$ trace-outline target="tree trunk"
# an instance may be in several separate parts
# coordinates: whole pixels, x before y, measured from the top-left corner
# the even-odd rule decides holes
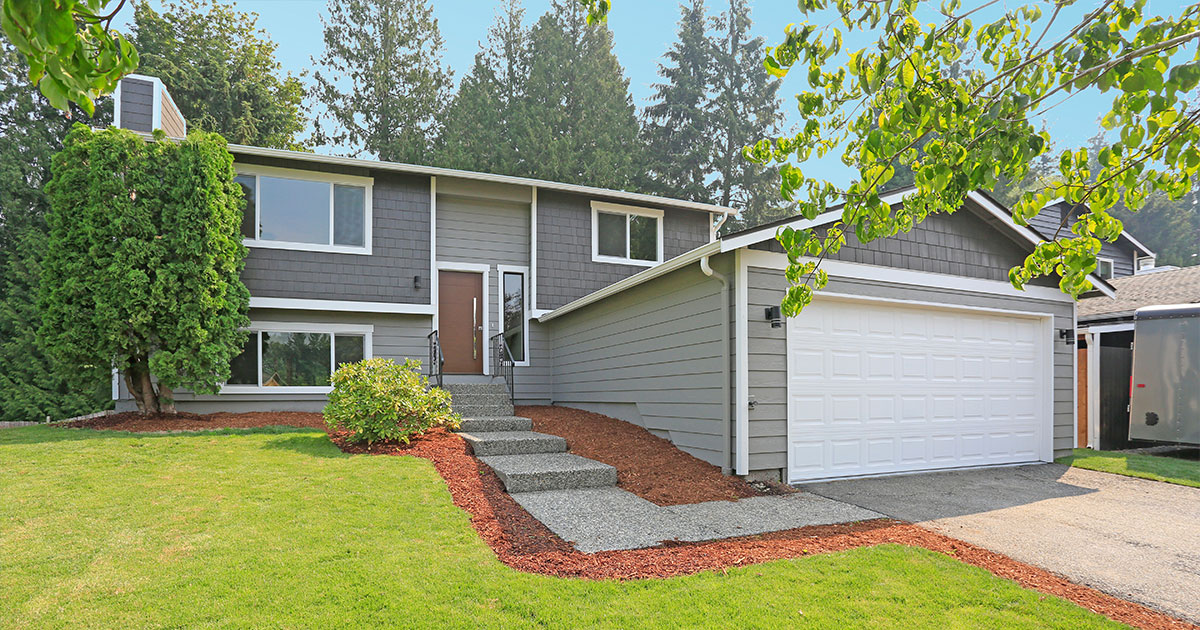
[[[147,413],[144,399],[141,392],[140,379],[134,378],[134,370],[132,367],[124,371],[123,377],[127,388],[134,400],[139,413]]]
[[[126,372],[126,384],[137,405],[139,412],[145,414],[157,413],[159,409],[158,399],[152,382],[147,359],[143,356],[132,361]]]
[[[172,415],[176,415],[177,411],[172,389],[160,383],[158,387],[158,396],[160,411],[165,414]]]

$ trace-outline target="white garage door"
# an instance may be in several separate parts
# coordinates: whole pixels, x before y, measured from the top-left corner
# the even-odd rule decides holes
[[[1051,422],[1047,389],[1050,333],[1041,319],[983,311],[946,309],[877,301],[833,299],[820,295],[799,317],[788,320],[789,469],[791,481],[1036,461],[1048,455],[1042,441],[1049,435]]]

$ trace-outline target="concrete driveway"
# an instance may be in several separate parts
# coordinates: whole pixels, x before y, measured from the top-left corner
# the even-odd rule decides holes
[[[805,490],[908,521],[1065,576],[1074,581],[1200,624],[1200,489],[1048,464],[958,471],[832,482],[806,485]]]

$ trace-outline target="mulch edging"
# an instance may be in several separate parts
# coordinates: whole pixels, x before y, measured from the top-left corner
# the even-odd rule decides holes
[[[669,542],[654,548],[586,554],[579,552],[531,516],[508,495],[492,470],[471,455],[464,439],[443,429],[432,430],[409,444],[349,445],[344,432],[330,432],[330,439],[345,452],[420,457],[430,461],[446,483],[454,504],[468,513],[474,528],[504,564],[518,570],[552,576],[619,580],[663,578],[888,543],[918,546],[948,555],[1031,589],[1057,596],[1116,621],[1147,630],[1200,630],[1199,626],[1069,581],[1045,570],[908,523],[887,519],[837,525],[805,527],[755,536],[696,543]],[[114,414],[58,426],[141,432],[242,428],[282,425],[324,428],[320,414],[295,412],[262,412],[242,414],[221,414],[145,417],[134,414]]]

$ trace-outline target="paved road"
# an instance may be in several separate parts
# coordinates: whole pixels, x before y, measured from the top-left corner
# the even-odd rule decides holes
[[[832,482],[806,485],[805,490],[905,520],[1063,575],[1074,581],[1200,624],[1200,489],[1048,464],[1005,468],[995,468]]]

